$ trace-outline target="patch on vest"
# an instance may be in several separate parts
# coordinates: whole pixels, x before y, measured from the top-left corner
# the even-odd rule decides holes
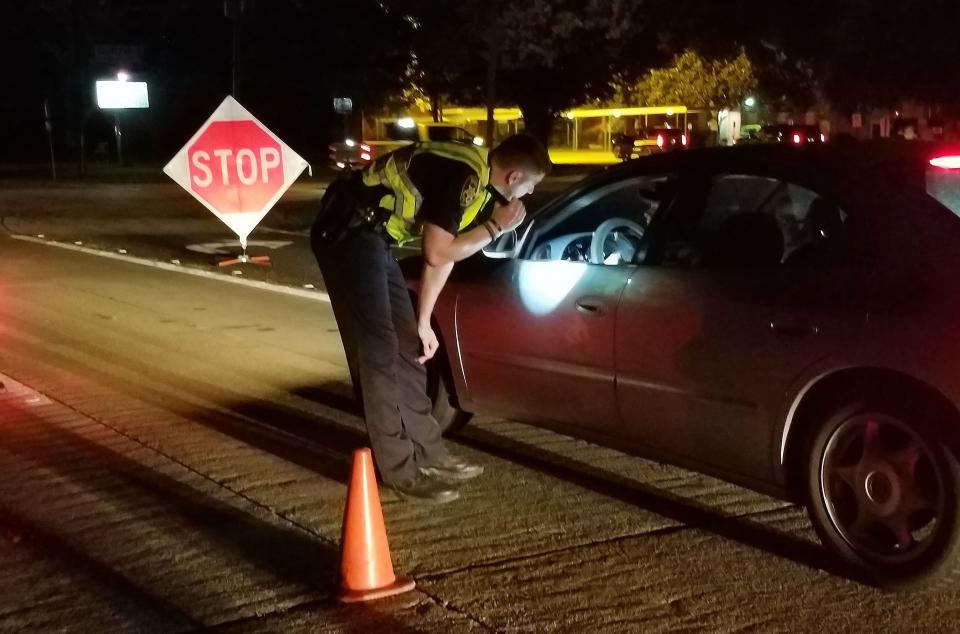
[[[465,181],[460,196],[460,206],[465,208],[471,205],[476,199],[479,193],[480,187],[480,179],[476,174],[471,174]]]

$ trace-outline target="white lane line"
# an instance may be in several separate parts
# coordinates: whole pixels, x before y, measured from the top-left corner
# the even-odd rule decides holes
[[[302,230],[298,231],[278,229],[265,226],[257,228],[262,232],[267,232],[285,235],[301,237],[309,237],[311,231],[307,230]]]
[[[0,402],[11,402],[15,405],[30,407],[34,407],[44,405],[49,405],[52,401],[42,394],[2,373],[0,373]]]
[[[30,236],[8,234],[10,238],[26,242],[55,247],[87,254],[150,267],[167,271],[190,275],[284,294],[329,303],[330,299],[328,294],[324,292],[301,289],[255,280],[246,279],[214,273],[200,269],[194,269],[163,262],[154,261],[102,250],[71,244],[41,239]]]

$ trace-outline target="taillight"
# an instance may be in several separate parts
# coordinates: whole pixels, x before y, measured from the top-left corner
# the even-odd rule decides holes
[[[360,147],[361,151],[365,152],[369,152],[371,151],[371,147],[369,145],[365,144],[361,144]]]
[[[657,145],[659,148],[663,148],[665,143],[665,139],[663,135],[659,134],[657,137]]]
[[[825,134],[821,133],[820,136],[820,140],[823,144],[826,140]]]
[[[946,169],[960,169],[960,155],[946,155],[933,158],[929,162],[931,166]]]
[[[794,133],[792,139],[794,144],[798,145],[802,143],[802,138],[800,134]]]
[[[370,161],[371,157],[370,153],[366,152],[362,152],[360,155],[360,158],[365,161]]]

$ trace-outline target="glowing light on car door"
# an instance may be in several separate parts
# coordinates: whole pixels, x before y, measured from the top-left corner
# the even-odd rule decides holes
[[[926,180],[926,192],[960,217],[960,154],[953,153],[932,158],[928,163],[931,167],[927,169]]]
[[[589,264],[584,262],[527,261],[520,264],[518,287],[521,300],[526,308],[535,315],[546,315],[556,309],[573,289],[585,273]]]

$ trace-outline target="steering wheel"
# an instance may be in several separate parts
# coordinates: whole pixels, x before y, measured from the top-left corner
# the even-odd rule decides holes
[[[593,264],[603,264],[605,259],[604,252],[604,247],[608,237],[618,229],[624,229],[633,234],[639,239],[643,238],[645,231],[640,224],[632,220],[618,217],[614,217],[607,220],[600,224],[593,233],[590,248],[590,253],[589,262]]]

